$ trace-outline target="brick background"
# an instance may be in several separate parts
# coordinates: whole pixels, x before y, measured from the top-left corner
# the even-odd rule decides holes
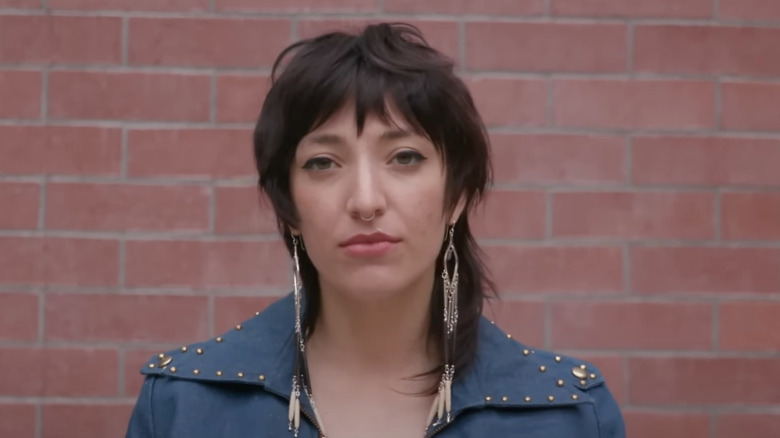
[[[780,436],[780,89],[780,1],[769,0],[0,0],[0,436],[8,438],[67,438],[122,435],[140,385],[139,366],[151,354],[225,331],[287,291],[287,263],[267,204],[259,204],[251,160],[251,128],[265,94],[270,63],[283,45],[318,32],[387,19],[409,21],[421,27],[431,43],[455,59],[488,125],[493,142],[496,185],[474,222],[504,300],[489,306],[485,313],[516,338],[537,347],[574,354],[599,366],[624,410],[631,438],[764,438]]]

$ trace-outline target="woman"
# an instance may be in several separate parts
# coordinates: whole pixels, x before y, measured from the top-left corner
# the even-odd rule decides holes
[[[293,293],[222,336],[155,357],[144,367],[145,381],[128,428],[127,438],[272,437],[453,437],[616,438],[624,436],[622,415],[598,371],[590,364],[526,348],[481,317],[483,301],[494,293],[468,225],[468,215],[490,182],[488,137],[466,87],[453,73],[453,63],[426,44],[418,30],[405,24],[367,26],[360,35],[333,33],[296,43],[283,52],[274,66],[273,80],[254,132],[254,145],[260,185],[272,202],[282,235],[293,258]]]

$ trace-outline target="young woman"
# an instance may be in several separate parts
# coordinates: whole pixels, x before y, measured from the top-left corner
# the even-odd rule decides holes
[[[590,364],[523,346],[481,316],[483,301],[494,292],[468,224],[468,216],[491,180],[487,134],[466,87],[454,74],[452,62],[426,44],[418,29],[404,24],[368,25],[360,34],[332,33],[295,43],[281,54],[274,67],[273,82],[256,125],[254,144],[260,186],[271,200],[283,238],[293,259],[293,293],[222,336],[156,356],[142,369],[147,376],[128,428],[127,438],[331,437],[439,437],[624,438],[623,417],[599,372]]]

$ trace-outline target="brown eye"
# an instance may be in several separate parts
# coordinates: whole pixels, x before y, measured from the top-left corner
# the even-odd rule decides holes
[[[331,168],[334,163],[332,160],[326,157],[317,157],[310,159],[304,164],[303,168],[318,171],[327,170]]]
[[[402,151],[397,154],[393,157],[393,161],[403,166],[410,166],[418,163],[426,159],[420,153],[413,151]]]

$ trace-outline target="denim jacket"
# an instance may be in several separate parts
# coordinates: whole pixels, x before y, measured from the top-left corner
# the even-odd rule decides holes
[[[130,420],[126,438],[203,438],[292,437],[287,420],[294,352],[293,335],[293,305],[291,297],[287,296],[271,305],[264,311],[221,336],[152,357],[142,368],[145,379]],[[625,438],[622,415],[601,374],[593,365],[576,359],[529,348],[517,342],[483,317],[479,326],[477,356],[469,371],[454,382],[452,389],[452,417],[449,423],[429,426],[425,431],[426,437]],[[302,397],[302,414],[299,438],[317,438],[319,434],[306,398]]]

